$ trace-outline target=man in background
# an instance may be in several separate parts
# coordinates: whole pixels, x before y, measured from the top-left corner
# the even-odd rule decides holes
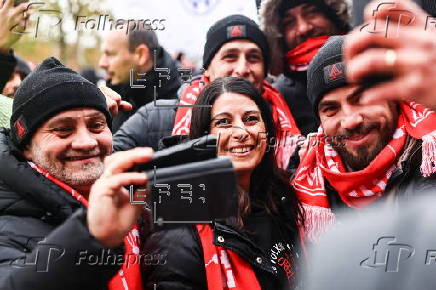
[[[155,32],[146,28],[131,30],[126,36],[125,30],[112,30],[105,35],[103,45],[103,52],[98,65],[107,72],[107,86],[120,94],[123,100],[129,102],[134,108],[130,111],[120,111],[118,115],[114,117],[113,124],[113,132],[116,132],[122,124],[142,106],[149,103],[155,99],[177,99],[177,91],[180,86],[179,73],[175,62],[162,46],[160,46]]]

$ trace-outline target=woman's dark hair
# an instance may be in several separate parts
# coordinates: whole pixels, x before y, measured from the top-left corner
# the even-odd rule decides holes
[[[240,194],[238,207],[239,213],[236,224],[237,226],[242,227],[244,218],[250,212],[252,204],[258,204],[265,208],[270,214],[289,218],[288,224],[292,230],[297,230],[297,224],[302,225],[304,220],[302,209],[295,195],[291,189],[289,183],[289,176],[282,170],[277,167],[274,151],[274,143],[270,145],[269,140],[275,140],[276,134],[276,129],[269,106],[260,94],[260,92],[249,82],[243,78],[229,77],[223,77],[215,80],[203,89],[193,108],[189,139],[195,139],[210,133],[211,113],[212,108],[207,106],[213,106],[217,98],[225,93],[235,93],[245,95],[255,102],[260,111],[262,119],[265,124],[267,140],[267,148],[262,160],[252,173],[250,183],[250,193]]]

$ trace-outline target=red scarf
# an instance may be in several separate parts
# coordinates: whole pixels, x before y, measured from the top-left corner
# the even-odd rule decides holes
[[[139,232],[138,227],[136,224],[134,227],[124,239],[125,253],[125,261],[117,275],[112,278],[108,285],[109,290],[142,290],[142,283],[140,269],[139,242]],[[75,198],[86,208],[88,207],[88,201],[78,192],[66,184],[52,176],[44,169],[31,162],[29,163],[33,169],[41,174],[46,178],[50,180]]]
[[[400,112],[396,129],[392,139],[368,166],[361,171],[347,172],[346,168],[338,154],[329,143],[325,141],[324,134],[320,131],[316,136],[317,146],[310,146],[307,153],[298,168],[295,176],[291,183],[304,207],[306,214],[306,221],[305,236],[312,242],[317,240],[318,236],[334,223],[335,218],[330,208],[324,185],[324,177],[338,193],[342,201],[351,208],[359,209],[364,208],[382,196],[388,181],[395,168],[399,157],[402,153],[409,135],[416,139],[422,139],[422,155],[421,172],[424,178],[436,173],[436,132],[435,128],[436,114],[423,106],[412,102],[401,102],[400,107]]]
[[[213,244],[213,231],[210,225],[195,225],[199,234],[203,250],[207,284],[208,285],[207,290],[226,290],[230,289],[237,290],[244,290],[248,289],[253,290],[260,290],[261,288],[256,276],[250,265],[236,253]]]
[[[286,55],[286,59],[289,66],[289,71],[306,71],[310,63],[321,47],[323,46],[330,36],[319,36],[317,37],[310,38],[293,49],[289,51]]]
[[[275,148],[276,158],[279,168],[286,169],[290,158],[294,152],[300,132],[289,109],[283,97],[271,84],[264,80],[262,84],[263,94],[263,98],[270,104],[271,104],[273,119],[277,126],[277,140],[275,144]],[[189,135],[192,112],[192,107],[179,107],[176,114],[174,127],[171,135]],[[194,105],[203,88],[209,84],[209,79],[203,75],[201,79],[193,81],[190,86],[185,89],[182,94],[180,100],[180,105]]]

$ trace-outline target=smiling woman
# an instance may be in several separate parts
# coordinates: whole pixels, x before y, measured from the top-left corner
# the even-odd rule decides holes
[[[254,86],[245,79],[232,77],[217,78],[202,91],[193,110],[190,136],[190,140],[209,134],[218,136],[217,155],[230,157],[238,178],[238,189],[239,195],[238,216],[215,222],[211,225],[201,225],[169,228],[153,233],[146,243],[145,252],[153,254],[169,253],[165,266],[146,266],[143,277],[147,277],[146,289],[154,284],[165,289],[227,289],[222,287],[223,283],[234,289],[289,289],[295,286],[295,264],[300,256],[298,252],[297,245],[299,239],[297,225],[302,219],[302,211],[295,197],[289,187],[288,180],[276,165],[274,153],[269,147],[264,136],[275,137],[275,128],[269,107]]]

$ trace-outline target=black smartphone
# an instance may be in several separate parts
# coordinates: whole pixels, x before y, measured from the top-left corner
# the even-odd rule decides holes
[[[154,153],[153,158],[149,162],[136,166],[133,171],[142,172],[151,170],[155,168],[161,169],[166,167],[211,159],[217,157],[217,138],[212,135],[207,135],[200,138],[182,143]]]

